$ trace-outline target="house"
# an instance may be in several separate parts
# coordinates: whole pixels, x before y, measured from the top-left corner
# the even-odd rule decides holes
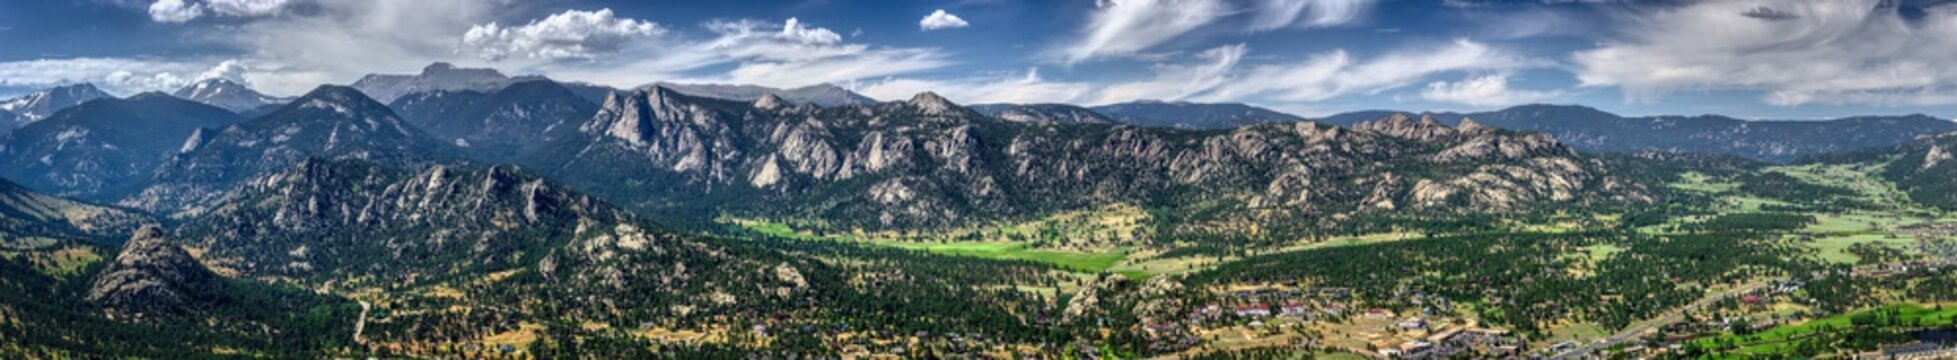
[[[1152,335],[1157,335],[1175,332],[1178,328],[1178,324],[1171,322],[1162,322],[1158,323],[1150,324],[1146,326],[1146,331]]]
[[[1922,359],[1946,359],[1957,357],[1957,347],[1946,347],[1935,343],[1919,342],[1915,342],[1881,349],[1881,359],[1905,360]]]
[[[1306,316],[1308,311],[1304,303],[1292,302],[1283,305],[1280,311],[1282,316],[1301,317]]]
[[[1751,305],[1756,305],[1760,304],[1764,300],[1759,295],[1755,294],[1746,294],[1742,296],[1741,301],[1746,304]]]
[[[1260,303],[1255,304],[1240,306],[1235,309],[1235,314],[1238,316],[1257,316],[1262,317],[1271,315],[1270,308],[1268,305]]]
[[[1418,358],[1424,356],[1430,350],[1434,348],[1433,344],[1425,341],[1412,341],[1401,344],[1398,349],[1404,358]]]
[[[1428,325],[1424,319],[1417,317],[1413,317],[1401,321],[1396,324],[1402,329],[1426,329]]]
[[[1338,315],[1342,315],[1345,310],[1344,306],[1338,305],[1330,305],[1323,308],[1322,311],[1327,314],[1336,316]]]
[[[1213,319],[1221,316],[1222,312],[1221,307],[1215,303],[1209,303],[1191,313],[1190,318],[1198,320],[1209,319]]]

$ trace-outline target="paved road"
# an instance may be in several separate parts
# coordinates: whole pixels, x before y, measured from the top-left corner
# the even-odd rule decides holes
[[[1767,282],[1756,282],[1743,285],[1703,297],[1693,302],[1666,312],[1661,316],[1635,324],[1599,341],[1594,341],[1551,357],[1553,359],[1573,359],[1582,358],[1599,350],[1637,339],[1644,332],[1669,324],[1681,321],[1688,311],[1705,307],[1731,295],[1754,291],[1766,286]]]

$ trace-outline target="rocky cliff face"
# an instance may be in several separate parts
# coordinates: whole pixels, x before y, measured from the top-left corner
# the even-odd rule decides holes
[[[86,300],[104,309],[114,317],[152,316],[193,311],[198,303],[209,300],[203,295],[223,287],[222,279],[199,263],[181,248],[167,242],[160,227],[149,226],[138,230],[125,245],[113,263],[92,281],[86,296]]]
[[[1152,206],[1177,206],[1199,201],[1227,201],[1244,208],[1280,208],[1324,214],[1398,209],[1430,211],[1510,211],[1550,203],[1601,203],[1647,200],[1639,186],[1613,177],[1600,165],[1541,135],[1506,132],[1475,124],[1458,128],[1398,115],[1348,128],[1301,122],[1246,126],[1224,131],[1197,131],[1106,125],[1025,124],[994,119],[927,93],[905,102],[826,108],[787,105],[762,99],[752,103],[700,99],[657,88],[612,97],[575,136],[548,147],[552,154],[528,158],[525,162],[586,189],[643,209],[676,210],[689,197],[723,198],[707,210],[780,216],[813,217],[846,224],[888,227],[944,225],[1115,202],[1134,202]]]

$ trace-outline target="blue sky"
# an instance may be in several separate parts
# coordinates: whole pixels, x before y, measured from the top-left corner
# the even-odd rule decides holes
[[[1063,102],[1089,105],[1145,99],[1249,103],[1311,116],[1366,109],[1470,111],[1530,103],[1582,104],[1629,115],[1717,113],[1751,118],[1808,119],[1864,114],[1926,113],[1942,117],[1957,116],[1957,5],[1938,0],[1523,1],[1259,0],[602,1],[590,0],[45,0],[0,3],[0,96],[86,80],[120,95],[171,89],[205,77],[237,79],[276,95],[293,95],[323,83],[348,83],[367,73],[408,73],[437,61],[623,87],[659,81],[762,84],[783,87],[832,82],[884,100],[929,90],[961,102]]]

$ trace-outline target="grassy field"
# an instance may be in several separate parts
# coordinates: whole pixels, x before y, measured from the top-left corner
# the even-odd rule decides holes
[[[1782,357],[1787,356],[1795,341],[1823,331],[1852,331],[1850,319],[1857,315],[1877,311],[1897,311],[1900,323],[1914,323],[1921,327],[1937,327],[1948,326],[1957,321],[1957,307],[1949,307],[1939,310],[1916,304],[1896,304],[1837,315],[1796,324],[1779,326],[1762,332],[1747,335],[1727,334],[1693,340],[1695,344],[1709,348],[1721,343],[1729,342],[1739,345],[1738,349],[1731,351],[1729,355],[1741,357]]]
[[[1033,249],[1022,243],[1004,242],[973,242],[923,243],[878,241],[873,244],[925,251],[938,254],[1007,260],[1025,260],[1052,264],[1071,270],[1094,273],[1108,269],[1126,258],[1128,250],[1120,249],[1098,252],[1082,252],[1054,250]]]
[[[875,246],[884,246],[916,250],[951,256],[960,256],[1006,260],[1024,260],[1051,264],[1074,271],[1096,273],[1106,270],[1127,258],[1131,248],[1117,248],[1098,251],[1077,251],[1033,248],[1027,241],[907,241],[896,238],[862,236],[853,233],[818,235],[810,232],[797,230],[784,223],[752,220],[739,220],[734,223],[747,229],[771,236],[794,239],[828,241],[843,241]]]
[[[1905,194],[1890,183],[1875,176],[1882,170],[1880,166],[1821,164],[1769,167],[1762,171],[1783,174],[1803,182],[1847,189],[1855,193],[1854,197],[1873,202],[1876,207],[1812,213],[1817,222],[1797,232],[1816,239],[1808,244],[1824,260],[1840,263],[1855,263],[1861,259],[1845,250],[1854,244],[1872,244],[1902,248],[1915,242],[1915,238],[1902,234],[1892,237],[1891,233],[1899,226],[1930,221],[1949,221],[1949,219],[1925,219],[1923,214],[1937,213],[1910,202]],[[1721,214],[1760,212],[1765,205],[1792,205],[1784,201],[1741,193],[1739,183],[1698,173],[1687,173],[1668,187],[1716,196],[1717,201],[1712,211]],[[1704,215],[1677,219],[1668,224],[1648,227],[1647,232],[1710,218]]]

